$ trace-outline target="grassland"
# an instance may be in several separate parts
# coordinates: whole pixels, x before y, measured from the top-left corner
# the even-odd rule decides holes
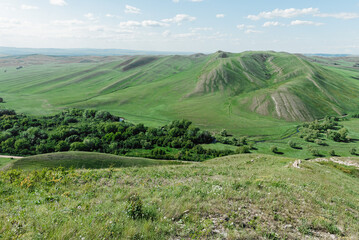
[[[4,168],[6,166],[12,162],[16,160],[15,159],[9,158],[0,158],[0,169]]]
[[[175,119],[189,119],[202,128],[216,132],[224,128],[237,135],[261,136],[267,138],[274,136],[279,137],[287,131],[295,128],[299,121],[320,118],[327,114],[343,114],[358,108],[359,100],[357,94],[359,82],[351,77],[358,75],[355,69],[351,72],[331,67],[324,68],[317,64],[309,62],[298,56],[284,53],[264,52],[247,52],[236,54],[219,52],[210,55],[176,56],[159,56],[152,58],[145,56],[130,56],[106,58],[95,58],[90,61],[78,59],[50,61],[46,64],[35,64],[36,56],[32,57],[32,63],[17,71],[15,65],[4,66],[0,72],[1,95],[6,101],[0,107],[14,109],[20,112],[41,115],[54,113],[68,107],[91,108],[105,110],[124,117],[129,121],[150,126],[164,125]],[[300,89],[306,89],[305,93]]]
[[[13,170],[0,173],[0,224],[0,238],[43,239],[204,239],[335,239],[343,238],[357,239],[359,230],[359,204],[357,200],[359,185],[358,170],[350,167],[307,161],[302,162],[299,169],[291,167],[295,159],[285,157],[251,154],[225,157],[188,165],[136,167],[95,170],[53,170],[23,171]]]
[[[142,158],[126,157],[108,154],[89,152],[59,152],[56,153],[37,155],[20,159],[16,161],[11,164],[11,168],[15,169],[32,170],[40,169],[45,168],[55,168],[62,167],[66,169],[72,168],[75,169],[97,169],[114,167],[114,168],[137,167],[135,166],[142,167],[162,165],[171,165],[182,164],[177,161],[155,160]]]

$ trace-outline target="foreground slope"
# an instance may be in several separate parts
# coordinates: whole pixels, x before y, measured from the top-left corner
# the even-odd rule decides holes
[[[44,65],[32,65],[16,70],[15,66],[6,68],[6,72],[0,70],[0,94],[7,102],[1,106],[35,114],[49,113],[65,107],[76,107],[105,109],[121,115],[132,121],[144,123],[148,125],[160,125],[174,119],[186,118],[207,129],[218,131],[224,127],[235,134],[256,135],[264,135],[273,134],[273,126],[280,126],[277,130],[282,133],[295,125],[297,121],[306,121],[324,117],[326,115],[341,115],[358,109],[359,105],[358,91],[359,81],[352,81],[351,77],[310,62],[300,56],[286,53],[266,52],[246,52],[238,54],[219,52],[209,55],[197,54],[189,56],[125,56],[105,60],[99,64],[98,59],[87,62],[83,60],[66,64],[57,62]]]
[[[222,239],[357,239],[359,230],[359,204],[357,200],[359,186],[358,169],[333,163],[303,161],[298,168],[291,167],[295,159],[253,154],[230,156],[211,160],[203,163],[175,166],[159,166],[144,168],[131,168],[69,171],[33,171],[19,172],[14,170],[7,172],[0,172],[0,183],[2,187],[0,193],[0,206],[1,238],[22,238],[69,239],[74,238],[97,239]]]

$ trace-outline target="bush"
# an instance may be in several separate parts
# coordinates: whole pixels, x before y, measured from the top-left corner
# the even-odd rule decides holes
[[[226,130],[224,128],[220,133],[221,136],[226,137],[228,136],[228,134]]]
[[[270,151],[274,153],[278,153],[278,148],[275,146],[271,146],[270,149]]]
[[[292,148],[297,148],[297,144],[291,140],[288,142],[288,145]]]
[[[357,149],[353,147],[353,148],[350,149],[350,154],[352,155],[356,155],[357,151]]]
[[[143,205],[142,201],[138,195],[136,194],[130,196],[127,202],[126,210],[126,214],[130,217],[135,220],[138,219],[143,218],[144,214],[143,213]]]
[[[315,141],[315,144],[319,145],[323,145],[323,141],[320,139],[315,139],[314,143]]]
[[[330,156],[336,156],[335,150],[330,150],[329,153]]]
[[[249,153],[250,153],[250,147],[248,146],[241,146],[236,149],[236,153],[242,154]]]
[[[320,156],[320,154],[318,150],[316,149],[310,149],[309,151],[311,152],[312,156]]]

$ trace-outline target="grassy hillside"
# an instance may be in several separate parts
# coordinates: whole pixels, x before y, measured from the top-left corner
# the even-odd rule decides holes
[[[0,96],[6,100],[0,107],[13,108],[20,112],[35,114],[48,114],[69,107],[91,108],[108,110],[133,122],[141,122],[151,126],[163,125],[174,119],[189,119],[199,126],[217,132],[224,128],[235,134],[246,135],[280,135],[289,129],[295,127],[298,121],[320,118],[328,114],[342,114],[359,108],[358,90],[359,82],[352,79],[356,72],[352,72],[352,77],[345,73],[311,63],[300,56],[285,53],[265,52],[246,52],[238,54],[219,52],[210,55],[172,56],[126,56],[109,59],[99,62],[99,57],[89,61],[74,59],[65,64],[63,60],[40,65],[30,65],[18,70],[13,66],[0,69]]]
[[[15,170],[0,173],[0,223],[0,238],[45,239],[219,239],[337,239],[342,238],[357,239],[359,230],[359,204],[357,200],[359,186],[358,169],[340,164],[322,162],[304,161],[297,168],[291,167],[295,159],[290,158],[251,154],[225,157],[211,160],[207,162],[176,166],[159,166],[144,168],[131,168],[92,170],[64,171],[43,170],[22,172]]]
[[[32,170],[46,168],[52,168],[63,167],[67,169],[72,168],[77,169],[81,168],[92,169],[96,169],[114,167],[114,168],[133,167],[143,167],[159,165],[173,165],[181,163],[176,161],[156,160],[141,158],[126,157],[108,154],[88,152],[60,152],[56,153],[37,155],[20,159],[10,164],[12,169]]]

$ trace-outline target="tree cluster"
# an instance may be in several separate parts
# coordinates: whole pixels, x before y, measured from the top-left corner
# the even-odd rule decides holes
[[[207,131],[202,130],[197,127],[193,126],[191,122],[186,120],[176,120],[167,125],[157,128],[147,127],[142,124],[132,124],[125,122],[119,122],[119,118],[105,111],[70,109],[62,112],[54,116],[44,117],[32,117],[24,115],[16,115],[15,111],[7,110],[0,111],[0,152],[11,154],[29,155],[63,151],[91,151],[117,154],[138,155],[140,151],[143,156],[158,158],[163,158],[189,160],[201,160],[224,155],[230,154],[230,152],[210,150],[204,150],[200,145],[214,142],[214,137]],[[141,150],[134,154],[135,150]]]

